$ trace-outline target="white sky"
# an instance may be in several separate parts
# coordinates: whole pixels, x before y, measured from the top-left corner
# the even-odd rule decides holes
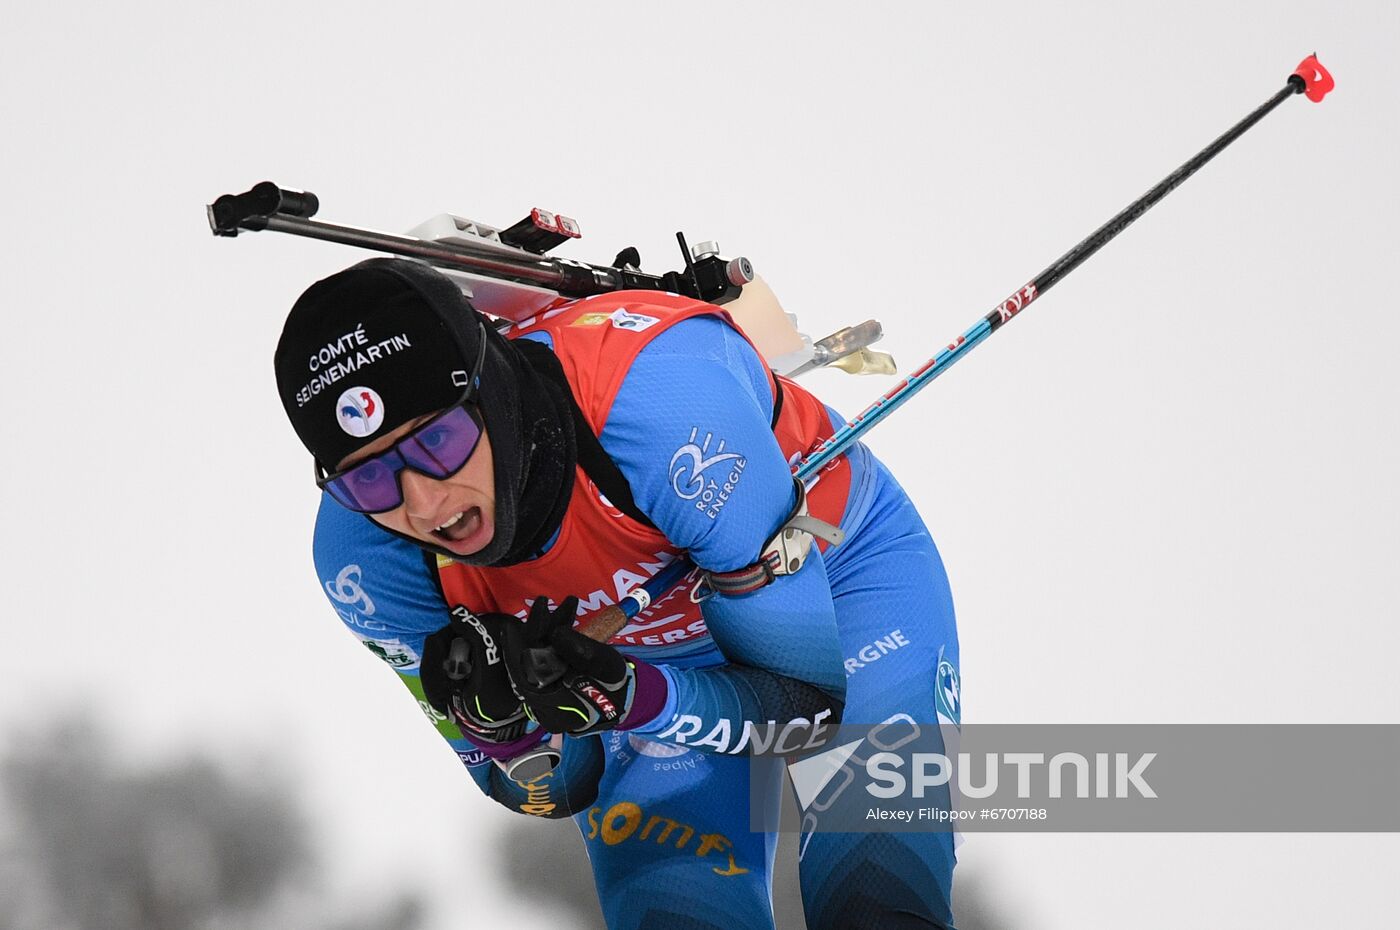
[[[335,845],[336,887],[456,880],[481,907],[493,906],[479,866],[506,814],[482,798],[390,674],[339,628],[310,568],[311,472],[274,395],[270,356],[286,309],[306,284],[363,257],[349,249],[264,233],[224,241],[209,236],[202,205],[265,178],[320,194],[323,219],[399,231],[443,210],[505,224],[537,205],[577,217],[586,237],[560,254],[600,262],[633,243],[652,272],[675,265],[674,230],[747,256],[814,335],[875,315],[905,372],[1274,91],[1314,48],[1339,82],[1323,106],[1292,99],[870,439],[919,504],[945,556],[960,613],[966,720],[1005,722],[1396,722],[1399,526],[1395,308],[1400,16],[1393,1],[1177,3],[560,4],[24,4],[7,9],[0,44],[6,338],[0,341],[7,448],[2,494],[6,653],[0,683],[0,740],[15,739],[62,707],[79,707],[138,760],[202,746],[248,765],[284,755]],[[1040,927],[1370,924],[1392,909],[1397,836],[973,835],[961,854]],[[821,372],[806,383],[852,414],[891,383]],[[549,918],[499,902],[514,930],[551,926]]]

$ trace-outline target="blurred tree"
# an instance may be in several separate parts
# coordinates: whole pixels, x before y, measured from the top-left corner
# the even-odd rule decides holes
[[[569,918],[561,924],[575,930],[606,930],[603,920],[582,838],[573,822],[537,819],[521,815],[514,818],[509,833],[500,840],[502,856],[493,859],[499,880],[509,884],[515,894],[554,908]]]
[[[305,822],[286,781],[261,772],[257,778],[239,779],[206,760],[194,759],[136,771],[122,771],[113,764],[100,733],[72,722],[45,728],[43,737],[22,738],[0,763],[0,779],[12,812],[0,859],[0,930],[178,930],[324,926],[328,930],[410,930],[421,925],[422,905],[410,896],[376,908],[360,908],[356,918],[336,922],[319,914],[309,922],[303,913],[323,910],[316,902],[315,870]]]

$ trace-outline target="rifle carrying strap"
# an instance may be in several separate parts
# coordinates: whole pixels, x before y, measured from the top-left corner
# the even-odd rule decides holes
[[[555,384],[567,399],[571,412],[575,441],[577,461],[602,495],[623,514],[646,527],[655,529],[655,525],[636,504],[627,480],[604,449],[582,412],[561,364],[552,349],[536,340],[521,338],[515,342],[525,359],[535,371]]]
[[[605,498],[625,515],[651,529],[655,529],[655,525],[636,504],[627,480],[610,456],[606,452],[584,417],[571,391],[570,400],[573,413],[575,437],[578,462]]]

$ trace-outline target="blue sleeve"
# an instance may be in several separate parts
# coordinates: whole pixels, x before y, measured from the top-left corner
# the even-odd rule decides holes
[[[602,770],[602,747],[577,740],[566,741],[563,759],[554,772],[525,786],[512,781],[462,734],[452,721],[429,705],[420,682],[420,659],[425,638],[448,624],[451,616],[438,583],[432,557],[414,545],[384,531],[366,517],[346,510],[323,494],[314,536],[314,559],[322,587],[342,622],[374,655],[394,669],[432,725],[452,748],[484,793],[510,809],[542,817],[563,817],[585,809],[595,801]]]
[[[686,549],[692,561],[706,569],[725,572],[752,564],[796,502],[791,469],[771,430],[773,400],[766,365],[746,341],[718,317],[696,317],[664,331],[637,356],[625,379],[599,439],[629,482],[638,505],[673,543]],[[845,678],[830,589],[822,559],[815,549],[802,570],[745,597],[712,597],[703,605],[707,627],[729,664],[705,669],[662,668],[672,686],[667,710],[637,732],[702,749],[741,751],[744,725],[798,720],[838,722],[844,697]]]

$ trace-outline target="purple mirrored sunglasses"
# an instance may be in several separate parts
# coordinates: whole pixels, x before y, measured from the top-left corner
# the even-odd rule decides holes
[[[470,401],[463,401],[433,418],[397,442],[389,449],[339,472],[327,475],[317,464],[317,484],[347,509],[365,514],[377,514],[394,510],[404,502],[399,474],[406,467],[437,480],[448,478],[463,468],[478,445],[482,432],[480,415]]]
[[[403,503],[401,473],[406,467],[437,480],[448,478],[464,467],[478,446],[483,430],[483,423],[475,402],[480,373],[484,360],[486,338],[483,325],[479,337],[479,352],[464,394],[456,403],[412,431],[388,449],[340,471],[327,474],[318,461],[315,465],[316,484],[347,509],[364,514],[377,514],[394,510]]]

